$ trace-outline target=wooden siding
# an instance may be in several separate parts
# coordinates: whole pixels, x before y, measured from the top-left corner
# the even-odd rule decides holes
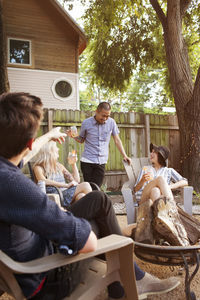
[[[160,145],[160,144],[168,146],[171,151],[169,159],[169,166],[173,167],[180,172],[180,153],[179,132],[177,116],[147,115],[139,113],[130,112],[128,113],[114,113],[111,115],[115,120],[120,130],[120,137],[121,139],[127,154],[131,157],[140,157],[145,156],[145,154],[149,148],[149,140],[154,143]],[[48,130],[48,126],[61,126],[63,131],[65,131],[71,126],[76,125],[79,131],[83,120],[93,115],[93,112],[86,112],[67,110],[53,110],[50,115],[46,109],[45,112],[44,119],[41,128],[40,134],[45,132]],[[105,182],[108,190],[120,190],[124,182],[128,179],[122,163],[122,158],[114,144],[112,137],[111,139],[109,152],[110,154],[106,169],[106,173]],[[71,168],[67,164],[67,160],[66,160],[68,152],[73,149],[77,149],[78,158],[80,158],[84,147],[84,145],[76,142],[71,138],[67,137],[63,146],[59,144],[60,150],[60,160],[67,168]],[[147,120],[149,120],[149,126],[147,126]],[[150,132],[146,132],[149,127]],[[79,170],[81,166],[78,164]]]
[[[32,40],[32,65],[30,68],[74,73],[78,73],[78,61],[77,52],[79,40],[79,36],[71,26],[66,21],[49,1],[45,0],[6,0],[8,1],[3,1],[6,30],[6,35],[9,37]],[[24,68],[24,66],[17,65],[16,67]],[[15,67],[11,63],[10,66]]]
[[[11,92],[28,92],[34,95],[38,96],[43,100],[44,108],[61,109],[79,109],[79,104],[78,81],[78,75],[73,73],[67,73],[47,71],[43,71],[26,69],[12,68],[8,68],[8,75],[10,84],[10,88]],[[73,91],[72,95],[68,100],[64,101],[55,98],[52,92],[52,85],[55,79],[61,78],[65,77],[64,78],[68,79],[72,83],[73,87]]]

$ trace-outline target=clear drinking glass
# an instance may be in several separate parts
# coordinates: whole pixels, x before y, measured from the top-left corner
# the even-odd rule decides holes
[[[144,173],[149,175],[150,179],[148,180],[150,181],[154,179],[154,175],[153,168],[152,166],[144,166],[143,169]]]
[[[72,137],[77,137],[78,135],[77,127],[75,126],[71,126],[70,129],[71,129],[71,133]]]
[[[72,151],[68,153],[68,163],[71,164],[75,164],[77,161],[77,157],[76,150],[72,150]]]

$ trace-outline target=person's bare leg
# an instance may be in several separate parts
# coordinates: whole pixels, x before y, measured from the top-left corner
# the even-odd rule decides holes
[[[79,195],[78,193],[73,201],[76,201],[80,199],[86,195],[85,193],[79,193]]]
[[[165,179],[161,176],[158,177],[147,184],[144,189],[141,197],[140,204],[149,199],[149,198],[153,200],[153,201],[160,197],[162,195],[170,199],[173,199],[173,195],[171,190]],[[158,190],[158,188],[160,190],[160,194]]]
[[[78,184],[75,191],[72,201],[72,202],[75,201],[79,200],[80,199],[87,194],[93,191],[92,190],[92,189],[89,183],[87,182],[83,182],[79,184]]]
[[[85,195],[91,192],[92,190],[92,189],[89,183],[87,182],[83,182],[79,184],[78,184],[75,191],[74,197],[75,199],[77,195],[81,193],[84,193]]]
[[[154,187],[150,192],[150,197],[149,198],[153,201],[157,199],[161,196],[161,192],[160,188],[156,187]]]

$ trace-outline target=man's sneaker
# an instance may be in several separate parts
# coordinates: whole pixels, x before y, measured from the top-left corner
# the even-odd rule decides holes
[[[139,299],[139,300],[146,299],[147,296],[149,295],[160,294],[168,292],[176,288],[180,283],[181,282],[174,277],[171,277],[167,279],[162,280],[151,275],[147,273],[145,273],[145,276],[140,280],[136,281],[137,288]]]

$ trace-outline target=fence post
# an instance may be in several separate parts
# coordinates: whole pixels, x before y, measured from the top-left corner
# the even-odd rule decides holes
[[[53,127],[53,111],[50,109],[48,109],[48,131],[52,129]]]
[[[150,138],[150,128],[149,115],[147,114],[145,114],[145,156],[147,157],[149,156],[149,152]]]
[[[135,132],[134,128],[130,128],[130,157],[137,157],[137,152],[136,137],[136,130]],[[134,124],[135,122],[135,113],[133,112],[129,112],[129,116],[130,124]]]

